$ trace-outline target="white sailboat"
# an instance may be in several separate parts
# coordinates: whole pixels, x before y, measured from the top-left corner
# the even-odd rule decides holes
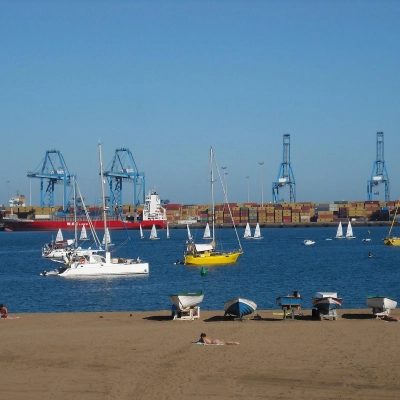
[[[245,239],[262,239],[259,223],[257,223],[254,234],[254,236],[251,235],[251,229],[249,223],[247,223],[246,226],[244,236]]]
[[[142,225],[141,224],[139,225],[140,229],[140,238],[143,239],[144,239],[143,228],[142,230]]]
[[[169,239],[170,237],[169,230],[169,226],[167,221],[166,234],[166,238]]]
[[[244,238],[247,239],[251,239],[252,237],[251,233],[251,229],[249,223],[247,222],[245,229]]]
[[[254,237],[252,238],[257,239],[262,239],[263,237],[262,238],[261,233],[259,223],[257,223],[254,234]]]
[[[108,228],[106,228],[105,233],[103,237],[102,243],[105,247],[106,243],[107,243],[108,246],[112,245],[111,240],[111,236]]]
[[[149,239],[152,240],[156,240],[160,238],[157,235],[157,231],[155,225],[153,224]]]
[[[191,240],[193,240],[193,236],[191,234],[190,229],[188,224],[186,224],[187,228],[188,239]]]
[[[351,223],[349,220],[348,225],[346,233],[346,238],[349,239],[353,239],[356,237],[353,234],[352,225],[351,227]]]
[[[82,241],[87,240],[89,239],[87,235],[86,227],[83,224],[81,231],[79,240],[80,239]]]
[[[343,234],[342,222],[340,220],[339,224],[335,238],[337,239],[341,239],[345,237]]]
[[[59,229],[57,233],[55,241],[57,242],[61,242],[65,239],[63,239],[63,235],[61,229]]]
[[[101,256],[93,253],[87,254],[72,261],[68,260],[64,267],[58,269],[58,276],[66,277],[85,276],[98,276],[121,275],[126,275],[149,274],[149,264],[141,261],[139,257],[135,259],[111,258],[111,254],[108,248],[107,239],[105,242],[105,256]],[[99,153],[100,169],[103,209],[104,231],[107,232],[107,219],[105,202],[104,181],[103,168],[101,150],[101,144],[99,144]],[[88,221],[91,223],[90,219],[87,214]]]
[[[210,239],[212,238],[211,235],[209,224],[210,223],[207,223],[205,229],[203,236],[203,239]]]

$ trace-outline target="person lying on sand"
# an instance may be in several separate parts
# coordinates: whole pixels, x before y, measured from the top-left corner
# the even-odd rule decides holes
[[[205,344],[210,344],[229,345],[239,345],[239,342],[227,341],[229,342],[222,341],[218,339],[213,339],[213,340],[207,337],[205,333],[201,333],[199,341]]]

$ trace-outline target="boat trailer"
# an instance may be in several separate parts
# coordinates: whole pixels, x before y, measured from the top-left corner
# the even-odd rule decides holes
[[[190,320],[199,319],[200,317],[200,306],[196,306],[180,309],[178,309],[174,304],[172,307],[172,314],[173,320]]]
[[[293,321],[295,318],[295,311],[298,311],[301,306],[302,302],[302,298],[301,297],[289,296],[290,295],[286,296],[277,297],[277,304],[282,307],[283,313],[284,313],[283,317],[283,321],[290,317]]]

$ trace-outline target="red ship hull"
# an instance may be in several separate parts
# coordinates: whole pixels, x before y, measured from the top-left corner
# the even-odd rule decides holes
[[[75,228],[75,222],[71,220],[64,220],[60,221],[56,220],[17,220],[13,221],[7,220],[9,221],[4,221],[9,229],[16,231],[55,231],[59,229],[66,231],[73,231]],[[107,227],[111,230],[121,230],[126,229],[130,230],[139,229],[141,224],[143,229],[149,229],[154,225],[161,230],[167,227],[167,220],[149,220],[137,222],[129,221],[122,222],[121,220],[107,220]],[[95,229],[102,230],[104,229],[104,222],[101,220],[91,221]],[[86,220],[76,222],[78,229],[84,226],[90,228],[89,224]]]

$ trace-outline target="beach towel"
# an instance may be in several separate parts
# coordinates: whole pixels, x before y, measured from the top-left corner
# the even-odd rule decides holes
[[[221,345],[225,345],[222,343],[214,343],[210,344],[204,343],[200,341],[196,342],[196,344],[203,345],[208,345],[206,346],[213,345],[218,345],[216,346]]]

